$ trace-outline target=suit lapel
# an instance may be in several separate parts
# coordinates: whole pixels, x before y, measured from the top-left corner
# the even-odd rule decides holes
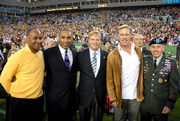
[[[77,54],[75,50],[71,48],[70,48],[72,52],[73,60],[71,70],[74,66],[76,58],[76,54]]]
[[[55,50],[56,48],[56,55],[57,61],[58,63],[62,63],[64,69],[65,67],[67,70],[67,68],[64,61],[62,57],[62,55],[60,51],[58,46],[56,46]]]
[[[88,48],[85,55],[86,57],[84,58],[88,60],[84,62],[88,62],[87,63],[88,68],[86,68],[90,70],[89,71],[95,78],[93,71],[91,63],[90,53],[89,48]]]

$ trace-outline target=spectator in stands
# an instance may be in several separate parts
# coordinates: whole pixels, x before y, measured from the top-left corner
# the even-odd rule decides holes
[[[11,48],[9,52],[7,58],[8,56],[8,58],[20,50],[17,48]]]
[[[44,31],[42,32],[53,38],[57,37],[58,29],[67,28],[72,30],[74,38],[78,42],[82,42],[86,41],[87,35],[91,30],[100,30],[104,39],[109,39],[114,44],[116,37],[114,33],[116,33],[117,28],[121,24],[125,24],[131,25],[133,29],[133,33],[139,33],[146,37],[146,40],[150,40],[155,37],[165,33],[167,34],[167,37],[178,35],[178,27],[180,26],[178,21],[176,21],[178,17],[176,14],[179,9],[178,7],[169,7],[147,8],[140,8],[135,10],[134,9],[106,10],[92,12],[86,11],[87,12],[67,13],[54,13],[44,14],[38,15],[38,21],[37,19],[37,15],[33,15],[26,17],[23,20],[26,22],[22,22],[22,20],[18,20],[12,24],[12,20],[13,22],[15,18],[5,17],[0,18],[0,21],[2,18],[2,37],[3,41],[19,41],[24,35],[23,31],[26,31],[27,28],[34,27],[38,27]],[[159,21],[159,17],[161,17],[163,21]],[[8,18],[8,22],[4,20]],[[9,22],[9,26],[5,25]],[[168,23],[166,20],[168,16]],[[69,16],[74,16],[70,18]]]
[[[42,43],[40,42],[42,41],[41,32],[37,29],[31,29],[27,31],[26,35],[26,39],[27,43],[26,47],[9,58],[3,70],[0,78],[0,82],[6,91],[7,93],[11,95],[10,99],[9,112],[9,121],[42,121],[43,117],[43,96],[42,98],[43,93],[42,86],[43,82],[44,70],[44,64],[43,55],[41,51],[39,51]]]
[[[142,47],[143,45],[143,37],[144,39],[143,35],[139,34],[135,34],[133,38],[133,41],[136,47],[140,48],[143,54],[148,55],[152,54],[151,53],[151,52],[144,47]]]
[[[138,121],[138,117],[140,105],[140,103],[143,99],[143,77],[142,70],[143,72],[142,57],[142,53],[140,49],[140,48],[135,47],[134,43],[133,42],[132,44],[130,40],[132,36],[132,28],[127,25],[123,25],[118,28],[117,34],[119,42],[118,46],[112,51],[109,53],[107,63],[107,85],[108,93],[110,100],[112,104],[115,108],[115,121],[123,121],[125,120],[127,115],[128,115],[127,119],[130,121]]]
[[[104,43],[105,51],[109,52],[113,50],[112,49],[111,42],[109,40],[105,40]]]
[[[97,30],[93,30],[95,31],[90,32],[88,38],[89,48],[86,49],[78,53],[78,62],[80,74],[80,80],[78,88],[78,102],[80,118],[80,121],[90,121],[91,114],[93,114],[93,120],[96,121],[102,121],[103,117],[103,112],[105,107],[106,93],[106,62],[108,53],[105,51],[100,49],[101,41],[101,33]]]
[[[48,37],[44,40],[44,44],[43,47],[45,50],[49,48],[54,47],[55,43],[56,42],[52,39]]]
[[[166,57],[171,57],[172,56],[171,52],[167,52],[166,55]]]
[[[57,46],[48,49],[44,51],[45,69],[46,75],[47,75],[45,79],[46,81],[45,93],[48,115],[48,121],[75,121],[74,117],[76,100],[75,99],[76,94],[75,93],[75,88],[77,76],[77,58],[76,60],[77,53],[74,48],[69,48],[71,47],[73,38],[72,39],[72,34],[68,29],[64,29],[59,32],[57,40],[59,42]]]

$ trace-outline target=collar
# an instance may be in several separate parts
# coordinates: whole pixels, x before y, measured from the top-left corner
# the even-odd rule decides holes
[[[96,53],[98,56],[100,53],[100,47],[97,51],[93,51],[89,46],[90,55],[93,55],[91,54]]]
[[[120,47],[120,43],[119,42],[118,47],[119,51],[122,51],[123,50],[121,46]],[[134,48],[135,48],[135,44],[131,42],[131,51],[133,47]]]
[[[26,46],[24,48],[29,52],[33,54],[36,54],[32,52],[27,43]],[[36,52],[37,53],[40,51]]]
[[[58,43],[59,50],[60,48],[61,53],[65,53],[66,49],[65,49],[59,44]],[[68,47],[67,52],[70,51],[70,47],[69,49]]]
[[[156,58],[154,58],[153,56],[153,63],[155,59],[157,60],[157,66],[161,60],[161,59],[163,55],[163,52],[160,57]]]

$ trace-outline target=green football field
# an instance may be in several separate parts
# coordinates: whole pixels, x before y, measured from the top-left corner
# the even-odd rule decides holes
[[[180,108],[180,96],[176,102],[175,107],[170,113],[169,116],[169,120],[167,121],[180,121],[180,114],[179,116]],[[104,114],[103,121],[113,121],[113,114],[105,113]],[[5,99],[0,99],[0,110],[5,110]],[[5,116],[2,114],[0,114],[0,121],[6,121],[4,120]],[[47,117],[45,115],[44,121],[47,121]],[[76,121],[79,121],[79,119],[78,117]],[[92,119],[91,121],[93,121]]]
[[[173,57],[176,56],[176,46],[165,46],[165,48],[164,52],[166,53],[167,52],[171,52]],[[81,43],[75,43],[75,46],[79,46],[83,44]],[[145,47],[148,49],[149,49],[149,46],[147,45],[142,45]],[[102,44],[101,45],[101,46],[104,50],[104,45]]]
[[[174,110],[173,109],[169,115],[169,121],[180,121],[180,114],[179,116],[180,108],[180,96],[176,102]],[[5,109],[5,99],[2,99],[0,98],[0,121],[5,121],[4,118],[5,118],[4,114],[1,114]],[[165,53],[167,52],[171,52],[173,57],[175,57],[176,53],[176,47],[174,46],[166,46],[165,49]],[[113,114],[109,114],[105,113],[103,119],[103,121],[113,121]],[[45,115],[44,121],[47,121],[47,117]],[[77,43],[74,45],[78,46],[82,44]],[[145,47],[149,48],[149,46],[145,45]],[[77,121],[79,121],[78,116],[77,117]],[[103,44],[102,47],[103,48],[104,48]],[[92,119],[91,121],[93,121]]]

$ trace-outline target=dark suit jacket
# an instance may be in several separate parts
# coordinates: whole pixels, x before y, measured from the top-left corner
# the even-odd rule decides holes
[[[77,75],[77,66],[76,68],[77,62],[77,53],[75,50],[71,49],[73,54],[73,62],[70,72],[67,68],[65,64],[59,49],[58,46],[55,46],[55,47],[47,49],[44,53],[45,67],[45,69],[47,73],[46,75],[47,75],[45,80],[46,80],[45,92],[48,107],[52,109],[63,109],[70,105],[74,103],[75,101],[74,96],[75,98],[75,86]]]
[[[89,48],[78,53],[78,62],[80,74],[80,81],[78,89],[78,102],[80,106],[87,107],[89,106],[92,100],[94,92],[93,92],[95,89],[97,95],[98,103],[103,105],[105,103],[106,91],[106,67],[107,57],[108,53],[106,51],[102,50],[101,49],[100,67],[97,75],[95,78],[91,64]]]
[[[179,63],[180,63],[180,45],[177,45],[176,54],[176,58]]]

